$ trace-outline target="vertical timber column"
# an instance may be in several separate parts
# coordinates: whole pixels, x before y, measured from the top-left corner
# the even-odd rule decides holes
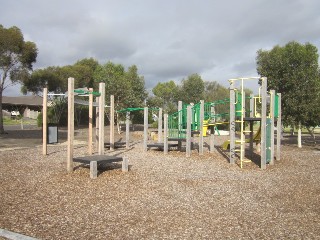
[[[250,118],[253,118],[254,116],[255,109],[254,108],[254,95],[252,94],[250,94]]]
[[[163,111],[162,108],[159,108],[158,119],[158,143],[159,143],[163,142],[162,131],[162,115]]]
[[[67,159],[67,170],[68,172],[72,172],[73,170],[73,151],[74,131],[74,78],[68,78],[68,140]]]
[[[229,162],[232,164],[236,163],[235,162],[235,95],[234,84],[232,80],[230,83],[230,122],[230,157]]]
[[[191,130],[192,114],[192,108],[191,110],[192,106],[190,104],[187,108],[187,124],[186,141],[186,157],[190,157],[191,155]]]
[[[249,125],[250,129],[250,146],[249,146],[251,158],[253,155],[253,129],[254,121],[250,120],[252,121],[249,121],[250,127]],[[252,94],[250,94],[250,118],[253,118],[254,116],[255,109],[254,108],[254,95]]]
[[[270,165],[273,165],[274,163],[274,129],[275,115],[274,117],[275,109],[275,90],[271,90],[270,93],[270,109],[271,125],[270,130],[271,134],[270,139],[271,137],[270,152]]]
[[[210,147],[209,149],[210,153],[213,153],[215,151],[214,142],[214,129],[211,130],[213,130],[210,135],[210,141],[209,139],[210,143]],[[215,107],[213,106],[211,106],[211,115],[215,116]]]
[[[261,89],[261,131],[261,169],[266,169],[266,128],[267,108],[267,79],[266,77],[262,77],[261,80],[262,84]]]
[[[103,155],[104,153],[104,118],[105,100],[105,83],[101,82],[99,84],[99,90],[100,94],[99,101],[99,144],[98,151],[99,155]]]
[[[180,138],[181,137],[182,127],[183,127],[182,124],[183,119],[182,121],[183,110],[182,112],[183,105],[182,101],[178,101],[178,136],[176,137]],[[182,149],[182,141],[178,141],[178,151],[181,151]]]
[[[130,112],[126,112],[126,149],[129,149],[130,133]]]
[[[203,131],[204,113],[204,100],[200,100],[200,120],[199,118],[200,123],[200,127],[199,142],[199,155],[203,155],[203,146],[204,142]]]
[[[277,127],[277,147],[276,156],[276,160],[280,160],[281,158],[281,145],[282,129],[281,112],[281,93],[278,93],[278,110]]]
[[[92,143],[93,127],[92,128],[93,121],[93,92],[93,88],[89,88],[89,121],[88,138],[88,154],[91,155],[92,155]]]
[[[100,106],[96,107],[96,113],[95,128],[95,139],[96,151],[99,151],[99,107]],[[96,97],[96,103],[97,101],[99,105],[100,102],[100,97]]]
[[[115,114],[114,99],[114,95],[111,95],[110,98],[110,150],[114,150],[115,148],[115,133],[114,129],[115,121]]]
[[[164,154],[168,154],[168,114],[164,114]]]
[[[147,147],[148,135],[148,107],[144,107],[144,134],[143,149],[145,151],[147,151]]]
[[[47,102],[48,92],[47,88],[44,88],[43,91],[43,113],[42,111],[43,117],[43,155],[47,155]]]

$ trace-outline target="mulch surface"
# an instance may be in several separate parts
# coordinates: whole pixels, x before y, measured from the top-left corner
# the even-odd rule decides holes
[[[109,164],[100,168],[98,178],[93,180],[89,178],[89,167],[75,164],[75,170],[71,173],[66,172],[66,145],[59,144],[48,147],[48,155],[43,157],[41,145],[20,149],[0,151],[0,228],[41,239],[320,239],[320,146],[312,144],[308,137],[304,138],[303,148],[297,149],[295,137],[285,136],[282,147],[281,160],[263,170],[253,163],[247,163],[242,170],[237,164],[231,165],[221,153],[217,152],[211,154],[207,151],[200,157],[195,149],[190,158],[186,158],[184,152],[171,151],[165,156],[162,151],[151,150],[144,153],[140,135],[132,138],[131,149],[117,149],[113,153],[106,148],[105,153],[111,155],[118,154],[129,159],[130,172],[122,172],[120,163]],[[74,157],[86,155],[87,146],[79,144],[74,147]],[[220,142],[226,140],[221,137]]]

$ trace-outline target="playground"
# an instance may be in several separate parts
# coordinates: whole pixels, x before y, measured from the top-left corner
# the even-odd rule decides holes
[[[34,147],[29,144],[27,148],[2,151],[0,155],[1,169],[0,179],[1,185],[0,228],[40,239],[216,239],[286,239],[319,238],[320,211],[319,204],[320,189],[318,184],[320,180],[320,149],[309,142],[307,134],[303,136],[304,146],[301,150],[297,148],[296,137],[285,134],[283,139],[281,160],[263,170],[253,163],[242,169],[237,165],[232,165],[219,153],[209,154],[206,147],[202,156],[196,151],[191,152],[191,158],[185,158],[185,152],[171,151],[166,155],[157,150],[143,151],[143,131],[131,132],[130,149],[119,149],[115,151],[129,157],[129,172],[122,173],[121,164],[115,163],[105,167],[107,171],[101,171],[97,179],[93,180],[88,177],[89,168],[77,168],[71,173],[66,173],[66,130],[61,130],[61,143],[48,146],[48,156],[42,156],[41,129],[32,130],[11,130],[16,132],[2,136],[1,142],[12,137],[17,137],[15,142],[23,146],[23,142],[35,142]],[[81,156],[87,153],[86,140],[89,132],[85,129],[75,129],[75,156]],[[217,145],[226,141],[226,136],[217,136]],[[123,133],[117,137],[116,141],[125,137]],[[108,126],[104,132],[109,133]]]
[[[114,112],[114,96],[110,96],[110,106],[105,105],[104,84],[100,83],[98,91],[73,89],[73,78],[69,82],[68,107],[68,127],[58,129],[59,143],[48,144],[48,129],[35,127],[22,130],[12,129],[5,135],[1,135],[0,175],[1,187],[0,228],[39,239],[285,239],[320,239],[319,225],[320,221],[320,166],[320,149],[308,135],[303,136],[303,148],[297,148],[296,137],[286,133],[281,136],[281,108],[276,107],[280,105],[281,95],[272,91],[268,92],[262,78],[261,95],[244,97],[243,85],[235,87],[239,79],[231,80],[230,99],[206,103],[185,104],[179,102],[178,112],[170,115],[164,114],[162,119],[162,109],[135,108],[121,110],[127,115],[121,134],[115,133]],[[92,119],[93,106],[96,106],[96,129],[94,135],[92,121],[80,128],[74,126],[74,110],[77,94],[89,96],[89,119]],[[144,125],[130,126],[130,111],[144,111]],[[159,128],[151,130],[148,117],[150,113],[157,118]],[[111,126],[104,126],[105,110],[109,112]],[[229,125],[229,135],[222,134],[221,125]],[[44,99],[43,126],[46,126],[46,100]],[[250,101],[249,107],[245,107],[246,99]],[[94,103],[94,94],[98,102]],[[254,143],[260,147],[254,149]],[[316,141],[320,140],[317,134]]]

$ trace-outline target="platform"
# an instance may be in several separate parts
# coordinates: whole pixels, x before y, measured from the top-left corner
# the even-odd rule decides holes
[[[122,162],[122,171],[128,171],[128,162],[126,158],[121,157],[117,156],[99,155],[89,155],[91,156],[86,156],[73,158],[73,161],[85,164],[89,164],[90,166],[90,178],[94,179],[97,178],[97,168],[99,164],[117,162]]]
[[[164,149],[164,143],[150,143],[152,144],[147,144],[147,148],[155,148]],[[177,147],[178,147],[178,144],[170,144],[169,142],[168,147],[168,148]]]

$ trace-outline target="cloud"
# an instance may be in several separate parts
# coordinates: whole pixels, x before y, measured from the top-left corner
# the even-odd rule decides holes
[[[193,73],[198,73],[206,80],[214,80],[226,85],[229,78],[256,75],[255,63],[256,51],[260,49],[269,49],[278,44],[283,45],[288,42],[294,40],[304,43],[309,42],[320,48],[320,38],[318,34],[320,29],[320,16],[317,12],[320,8],[320,2],[316,0],[282,0],[276,1],[259,0],[227,1],[207,0],[200,1],[186,0],[158,1],[154,0],[110,1],[98,0],[91,3],[83,0],[54,1],[31,0],[27,1],[3,1],[1,8],[0,22],[6,27],[17,25],[25,35],[26,39],[33,41],[37,44],[39,51],[36,67],[61,66],[75,63],[77,60],[88,57],[95,57],[101,64],[110,61],[122,64],[127,67],[134,64],[138,66],[139,71],[145,78],[146,86],[151,88],[159,82],[172,80],[179,81]],[[12,8],[15,12],[15,17],[12,17]]]

